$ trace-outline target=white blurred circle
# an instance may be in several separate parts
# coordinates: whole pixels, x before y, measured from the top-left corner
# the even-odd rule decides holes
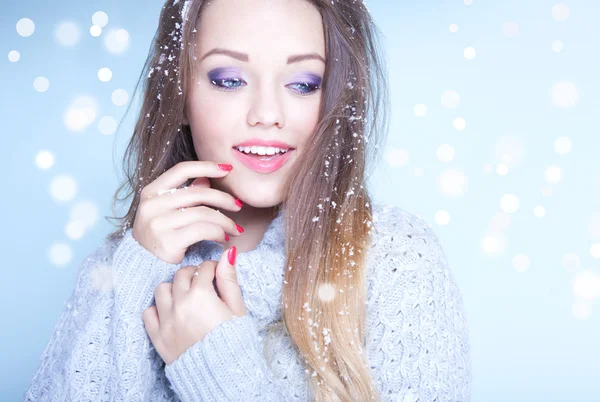
[[[578,255],[574,253],[570,253],[563,256],[562,263],[563,266],[567,271],[572,272],[576,271],[580,266],[580,259]]]
[[[559,183],[562,179],[562,171],[561,167],[557,166],[552,166],[545,169],[545,180],[550,184],[554,184]]]
[[[84,224],[82,222],[76,221],[72,221],[68,222],[65,228],[65,235],[71,240],[77,240],[82,238],[85,233],[86,228]]]
[[[534,209],[534,216],[540,218],[545,216],[546,212],[545,207],[541,206],[536,206]]]
[[[34,23],[31,19],[27,18],[22,18],[17,22],[16,27],[17,32],[20,36],[24,37],[28,37],[32,35],[34,33],[35,29],[35,25]]]
[[[49,88],[50,84],[49,80],[45,77],[37,77],[34,81],[33,86],[36,91],[41,93],[46,92]]]
[[[112,275],[112,267],[101,264],[90,269],[90,275],[92,287],[97,290],[101,292],[108,292],[112,290],[114,286]]]
[[[52,264],[57,266],[61,266],[65,265],[71,261],[72,257],[72,251],[70,246],[64,243],[60,242],[56,242],[52,244],[48,251],[48,255],[49,259]]]
[[[465,194],[467,183],[467,178],[462,171],[455,170],[447,170],[442,172],[438,178],[437,182],[440,193],[446,196],[453,198],[459,197]]]
[[[519,28],[517,23],[515,22],[505,22],[503,25],[502,31],[505,37],[512,38],[516,37],[517,36],[519,32]]]
[[[552,8],[552,17],[555,21],[559,22],[563,22],[566,21],[569,16],[569,10],[568,6],[564,3],[558,3],[560,4],[555,4]]]
[[[127,104],[129,98],[128,97],[128,92],[123,89],[116,89],[112,94],[111,99],[113,103],[117,106],[122,106],[126,104]]]
[[[118,54],[122,53],[128,49],[129,45],[129,34],[126,30],[122,29],[111,29],[105,36],[104,43],[105,47],[109,52],[114,54]]]
[[[572,145],[571,140],[567,137],[560,137],[555,140],[554,144],[554,148],[557,153],[562,155],[567,154],[571,151],[572,147]]]
[[[413,173],[415,177],[422,177],[424,174],[424,169],[422,168],[414,168]]]
[[[58,43],[59,44],[65,47],[72,47],[78,43],[80,39],[80,30],[78,26],[73,22],[67,21],[68,22],[63,22],[58,25],[55,31],[55,38]]]
[[[453,125],[456,130],[459,131],[463,131],[466,127],[466,120],[460,116],[453,121]]]
[[[71,209],[70,214],[70,220],[74,222],[79,222],[86,228],[90,227],[96,224],[98,217],[98,209],[95,204],[89,201],[80,201],[74,205]]]
[[[561,81],[556,83],[552,86],[551,93],[551,99],[554,106],[561,108],[570,108],[576,106],[578,102],[578,92],[577,88],[573,82],[567,81]]]
[[[578,298],[583,299],[590,301],[600,297],[600,276],[597,274],[588,270],[576,275],[575,279],[573,281],[572,287],[574,295]]]
[[[105,67],[100,69],[97,74],[100,81],[105,82],[109,82],[112,78],[112,71],[108,68]]]
[[[72,200],[75,196],[77,192],[77,186],[74,179],[70,176],[66,175],[60,175],[53,178],[50,184],[50,193],[53,198],[58,201],[68,201]]]
[[[89,30],[91,35],[95,37],[99,37],[100,36],[102,32],[102,28],[96,25],[92,25]]]
[[[469,47],[465,48],[463,53],[465,58],[468,60],[471,60],[475,58],[476,54],[476,50],[472,47]]]
[[[400,148],[396,148],[394,147],[389,150],[386,157],[387,162],[390,166],[397,167],[402,167],[408,165],[409,161],[409,156],[408,152],[404,149]]]
[[[471,0],[464,0],[464,4],[467,6],[469,6],[473,4],[473,1]]]
[[[427,111],[427,106],[423,104],[416,104],[413,109],[415,116],[419,117],[423,117],[426,115]]]
[[[600,215],[595,215],[590,218],[589,228],[589,232],[592,237],[596,238],[600,238]]]
[[[110,116],[104,116],[99,120],[98,124],[98,128],[102,135],[111,135],[115,133],[117,129],[118,125],[118,124],[114,118]]]
[[[118,29],[115,34],[116,38],[119,43],[128,43],[129,39],[129,32],[124,29]]]
[[[552,187],[548,185],[546,185],[542,187],[541,191],[544,196],[548,197],[552,196]]]
[[[450,220],[450,216],[448,212],[444,210],[440,210],[436,212],[435,217],[435,222],[439,225],[446,225],[448,224]]]
[[[101,28],[105,27],[108,23],[108,16],[105,12],[101,11],[98,11],[93,14],[92,19],[92,23],[97,26]]]
[[[563,42],[559,40],[556,40],[552,42],[552,50],[557,53],[562,51],[563,49]]]
[[[453,147],[451,145],[447,144],[441,144],[437,149],[437,150],[436,154],[438,159],[442,162],[449,162],[453,160],[455,155],[455,151]]]
[[[506,194],[501,198],[500,203],[500,208],[507,213],[514,213],[518,210],[520,206],[520,202],[518,197],[516,195],[512,194]]]
[[[482,248],[485,253],[492,255],[497,255],[503,252],[505,245],[504,235],[500,232],[496,233],[491,233],[485,236],[482,240]]]
[[[490,174],[494,171],[493,166],[493,165],[489,163],[485,163],[487,164],[484,164],[484,171],[486,174]]]
[[[9,52],[8,57],[9,61],[15,63],[13,62],[18,62],[20,59],[20,54],[18,51],[14,50],[13,50]]]
[[[517,272],[524,272],[528,269],[530,264],[530,260],[527,256],[523,254],[519,254],[514,257],[512,261],[513,266]]]
[[[589,318],[591,314],[591,306],[590,302],[581,299],[577,299],[573,304],[572,309],[573,316],[578,319],[584,320]]]
[[[507,165],[505,164],[498,164],[496,167],[496,173],[501,176],[504,176],[508,174],[509,169]]]
[[[86,129],[91,124],[95,121],[98,108],[98,103],[93,97],[85,95],[76,98],[67,108],[63,116],[63,120],[68,129],[75,132],[80,132]]]
[[[323,302],[330,302],[334,300],[335,296],[335,288],[333,285],[326,283],[320,285],[318,291],[318,295],[319,299]]]
[[[45,151],[39,151],[35,158],[36,166],[42,170],[46,170],[50,168],[54,165],[54,158],[53,154],[48,151],[43,150]]]
[[[492,218],[489,224],[489,230],[494,233],[498,232],[502,232],[508,229],[510,225],[510,215],[503,211],[498,211]]]
[[[451,33],[455,33],[458,32],[459,28],[460,27],[456,24],[452,24],[449,26],[449,30]]]
[[[590,248],[590,253],[593,258],[600,259],[600,243],[594,243]]]
[[[460,101],[460,96],[456,91],[452,90],[446,90],[442,93],[441,98],[441,102],[443,106],[450,109],[454,109],[455,108],[459,105]]]

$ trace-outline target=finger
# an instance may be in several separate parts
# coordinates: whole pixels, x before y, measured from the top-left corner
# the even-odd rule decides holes
[[[201,177],[194,179],[190,184],[190,186],[206,188],[210,188],[210,182],[208,178],[206,177]]]
[[[183,210],[176,210],[168,212],[155,218],[157,226],[162,228],[174,230],[179,229],[185,226],[199,222],[208,222],[220,226],[226,232],[238,237],[242,232],[238,228],[233,220],[225,215],[221,212],[206,206],[199,206],[197,207],[187,208]]]
[[[159,315],[156,306],[151,306],[145,310],[142,314],[143,321],[147,332],[152,339],[159,333],[160,323]]]
[[[189,291],[191,284],[193,274],[197,271],[197,267],[192,265],[193,266],[186,266],[177,270],[174,276],[173,283],[173,298],[177,299],[185,295]]]
[[[222,243],[227,241],[225,232],[221,226],[206,222],[197,222],[171,232],[174,234],[173,238],[176,244],[183,244],[187,245],[194,244],[202,240],[208,240]]]
[[[155,295],[155,302],[157,310],[158,315],[163,317],[171,311],[173,302],[172,284],[168,282],[163,282],[156,286],[154,293]]]
[[[142,199],[158,195],[160,191],[165,191],[178,188],[188,180],[192,178],[204,177],[219,178],[226,176],[229,172],[218,167],[218,163],[210,161],[185,161],[177,164],[162,174],[154,181],[145,187],[142,191]]]
[[[148,200],[145,207],[150,210],[159,212],[193,207],[200,205],[207,205],[218,208],[235,211],[239,211],[242,205],[240,201],[236,201],[236,198],[230,194],[214,188],[203,188],[194,186],[181,189],[177,189],[174,191],[163,194],[159,197],[155,197]]]
[[[234,315],[239,316],[245,315],[246,311],[237,277],[235,265],[236,252],[237,252],[235,245],[226,252],[222,253],[220,260],[217,266],[216,280],[221,299],[230,309]]]
[[[194,275],[192,281],[191,286],[192,288],[196,287],[198,288],[203,287],[207,289],[213,288],[212,284],[215,277],[215,270],[217,263],[216,261],[208,260],[201,263],[197,271],[198,275]]]

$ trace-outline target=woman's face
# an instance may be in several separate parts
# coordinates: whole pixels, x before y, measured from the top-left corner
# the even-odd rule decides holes
[[[321,85],[325,68],[325,42],[321,16],[314,6],[302,0],[263,0],[257,1],[215,0],[206,8],[198,26],[196,50],[195,75],[186,102],[187,115],[184,122],[191,126],[195,151],[199,159],[230,164],[235,168],[224,179],[211,179],[211,187],[230,193],[252,207],[265,208],[277,205],[285,198],[280,189],[284,179],[312,136],[317,123],[321,99]],[[270,156],[243,156],[235,147],[242,143],[255,140],[279,141],[294,149],[270,162],[259,160]],[[244,160],[264,166],[256,170],[246,165]],[[267,165],[285,161],[279,169]]]

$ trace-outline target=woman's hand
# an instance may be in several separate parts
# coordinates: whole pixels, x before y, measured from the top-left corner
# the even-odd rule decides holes
[[[133,227],[133,238],[142,246],[163,261],[172,264],[180,264],[189,246],[203,240],[222,242],[229,241],[227,233],[239,236],[244,230],[234,221],[215,209],[203,205],[205,204],[232,211],[239,211],[243,204],[230,194],[210,188],[209,178],[225,178],[231,169],[231,165],[222,165],[208,161],[188,161],[179,163],[159,176],[156,180],[143,188]],[[178,189],[190,178],[196,178],[189,187]]]
[[[209,260],[201,263],[199,267],[193,266],[187,266],[178,270],[175,274],[173,283],[160,283],[155,290],[156,305],[145,310],[142,315],[146,329],[155,348],[168,366],[190,347],[200,340],[220,323],[231,319],[235,316],[242,316],[246,314],[246,310],[236,276],[235,265],[236,250],[234,245],[227,253],[223,253],[219,262]],[[219,291],[220,299],[216,292],[212,280],[216,278],[216,285]]]

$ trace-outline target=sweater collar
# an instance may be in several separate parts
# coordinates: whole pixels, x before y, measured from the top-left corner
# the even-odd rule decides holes
[[[282,290],[285,271],[284,267],[285,261],[285,229],[284,225],[285,209],[281,208],[276,217],[272,220],[263,237],[255,249],[247,252],[237,253],[236,266],[237,277],[248,314],[255,319],[259,327],[264,327],[281,319],[281,310]],[[197,265],[206,260],[219,261],[224,249],[223,244],[213,241],[200,241],[188,256],[185,265]]]

